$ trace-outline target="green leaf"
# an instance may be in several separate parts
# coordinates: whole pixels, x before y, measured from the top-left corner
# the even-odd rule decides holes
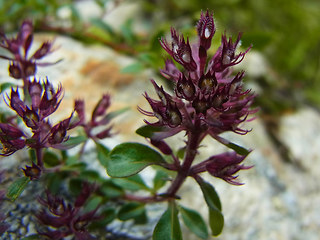
[[[130,107],[126,107],[115,111],[109,112],[111,113],[108,113],[104,119],[105,120],[109,121],[118,116],[124,113],[130,109]]]
[[[213,236],[218,236],[222,231],[224,224],[224,219],[223,214],[219,211],[216,210],[209,207],[209,225]]]
[[[224,219],[223,215],[221,211],[221,203],[218,195],[213,186],[207,182],[203,181],[200,177],[197,181],[199,184],[203,193],[206,202],[209,208],[209,223],[212,233],[213,237],[219,235],[222,231],[224,224]]]
[[[46,151],[44,154],[43,158],[44,162],[47,166],[48,167],[53,167],[59,165],[60,163],[59,157],[54,153],[50,151]]]
[[[36,163],[37,159],[36,161],[36,151],[33,149],[29,149],[28,153],[29,157],[29,159],[32,161],[30,162]]]
[[[186,147],[184,147],[180,148],[177,152],[177,154],[178,158],[183,159],[185,155]]]
[[[144,204],[133,202],[126,204],[119,210],[118,214],[118,218],[123,221],[130,220],[128,219],[133,219],[141,215],[145,210]]]
[[[87,201],[84,207],[84,210],[83,210],[85,213],[95,210],[99,205],[100,204],[102,203],[103,199],[101,196],[92,196],[94,197],[90,197]]]
[[[123,68],[122,68],[120,72],[124,74],[125,73],[131,73],[129,74],[135,73],[139,73],[144,69],[144,65],[140,62],[135,62],[135,63],[128,65]]]
[[[186,226],[195,234],[202,239],[207,239],[208,237],[208,232],[207,227],[205,222],[199,213],[191,209],[181,206],[180,205],[180,210],[179,208],[183,220]]]
[[[221,143],[229,148],[234,150],[237,153],[243,156],[247,156],[251,151],[244,148],[234,143],[230,142],[230,141],[219,136],[214,136],[215,139]]]
[[[7,89],[12,88],[10,87],[15,87],[18,85],[8,82],[4,82],[6,83],[2,83],[0,86],[0,93],[1,93]]]
[[[85,142],[87,139],[87,137],[85,136],[78,136],[76,137],[71,137],[65,142],[61,143],[61,146],[65,149],[69,149],[74,147],[80,144]]]
[[[74,196],[78,196],[81,192],[82,189],[83,179],[77,178],[72,178],[71,180],[70,178],[69,185],[69,190]]]
[[[117,146],[110,152],[108,161],[107,162],[107,170],[108,174],[112,177],[126,177],[131,176],[139,172],[146,167],[153,164],[158,164],[165,163],[165,161],[161,155],[158,152],[147,146],[139,143],[124,143]]]
[[[182,240],[182,235],[180,227],[180,225],[178,217],[178,211],[174,202],[170,202],[169,205],[168,209],[166,211],[161,217],[156,226],[153,233],[153,240]]]
[[[114,208],[108,207],[109,208],[102,209],[101,213],[99,210],[99,216],[101,216],[101,218],[99,218],[99,221],[94,221],[90,224],[89,229],[89,230],[94,229],[100,230],[104,228],[116,218],[116,211]],[[100,208],[99,209],[100,211]]]
[[[99,156],[97,156],[100,163],[106,168],[107,168],[108,156],[108,155],[110,151],[108,148],[101,144],[97,142],[96,141],[97,155]]]
[[[98,28],[102,29],[106,32],[111,35],[114,35],[115,34],[114,31],[110,25],[103,21],[99,18],[94,18],[90,19],[91,24],[93,24],[93,25],[98,27]]]
[[[159,190],[159,189],[165,185],[169,178],[168,174],[165,171],[161,170],[157,170],[156,174],[153,180],[153,188],[155,192]]]
[[[158,132],[162,132],[164,129],[164,127],[153,126],[149,125],[144,125],[146,126],[143,126],[137,129],[136,132],[137,134],[146,138],[151,138],[154,134],[154,133]]]
[[[27,185],[30,181],[31,180],[27,177],[25,176],[17,179],[8,187],[6,196],[12,201],[15,201],[20,195],[24,190]]]
[[[149,191],[150,190],[143,180],[140,175],[136,174],[127,178],[118,178],[112,179],[113,183],[114,183],[124,189],[132,191],[145,190]]]
[[[216,208],[216,209],[221,211],[222,210],[221,205],[221,203],[218,195],[213,186],[209,183],[201,179],[202,180],[198,180],[198,182],[203,193],[205,200],[210,207],[212,208]]]
[[[148,219],[147,215],[146,210],[144,211],[139,215],[134,218],[134,224],[138,225],[139,224],[146,224],[148,223]]]
[[[137,40],[133,30],[133,21],[132,19],[128,19],[124,24],[120,26],[120,28],[122,35],[127,43],[132,44],[134,44],[136,41]]]
[[[105,196],[109,198],[118,198],[123,195],[124,195],[124,190],[120,187],[112,182],[113,181],[107,180],[106,182],[101,185],[100,190],[104,195]]]
[[[33,235],[30,235],[21,239],[22,240],[38,240],[39,239],[39,235],[35,234],[31,234]]]

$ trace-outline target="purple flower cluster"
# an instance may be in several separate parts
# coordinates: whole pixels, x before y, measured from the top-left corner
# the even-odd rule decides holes
[[[34,76],[36,72],[37,66],[46,66],[52,64],[52,63],[37,62],[44,57],[52,52],[52,42],[47,41],[42,44],[30,57],[28,53],[32,44],[33,38],[33,25],[31,21],[24,21],[21,26],[19,31],[16,37],[11,39],[7,37],[4,33],[0,32],[0,39],[1,37],[0,47],[5,49],[12,55],[11,57],[0,55],[0,58],[6,59],[10,61],[9,70],[10,76],[16,79],[26,79],[31,76]]]
[[[38,150],[49,147],[61,149],[63,147],[62,143],[68,139],[67,135],[67,131],[75,127],[79,123],[72,123],[71,119],[73,115],[54,125],[51,124],[48,117],[56,111],[59,106],[62,99],[62,89],[61,84],[56,91],[52,84],[47,80],[41,84],[40,81],[28,81],[28,94],[30,97],[30,103],[26,100],[21,99],[18,88],[14,89],[12,87],[10,96],[7,94],[8,104],[22,120],[25,126],[24,128],[17,125],[14,118],[7,119],[7,123],[0,123],[0,141],[2,145],[2,156],[8,156],[25,147],[29,147]],[[39,177],[43,166],[42,158],[40,156],[37,163],[32,163],[32,167],[27,166],[24,170],[25,174],[31,178],[31,179]],[[31,131],[31,135],[27,129],[28,127]]]
[[[48,190],[46,193],[46,199],[42,198],[39,198],[39,203],[45,207],[38,213],[35,215],[40,223],[45,226],[50,226],[47,231],[43,231],[38,234],[48,237],[50,239],[64,239],[64,237],[72,235],[74,236],[76,240],[84,240],[95,239],[87,230],[87,225],[93,221],[99,219],[99,216],[96,215],[98,208],[88,212],[83,213],[82,209],[95,188],[94,186],[90,184],[85,182],[82,187],[82,191],[81,192],[73,204],[66,204],[63,199],[52,195]],[[53,227],[56,230],[52,230]]]
[[[110,117],[107,112],[107,110],[110,106],[111,101],[110,100],[110,95],[106,94],[102,96],[102,97],[97,104],[94,109],[92,113],[91,118],[90,120],[86,122],[85,111],[85,102],[82,100],[76,100],[75,103],[74,108],[79,117],[80,121],[79,125],[82,126],[88,138],[90,138],[94,140],[99,139],[103,139],[111,136],[112,134],[111,135],[112,126],[109,126],[110,121]]]
[[[171,43],[164,39],[160,40],[161,45],[173,59],[166,60],[165,68],[160,71],[163,76],[174,83],[174,88],[172,93],[167,92],[153,80],[151,81],[160,100],[153,99],[145,92],[145,97],[153,111],[147,111],[139,108],[140,112],[151,117],[156,117],[159,121],[152,123],[145,121],[148,125],[160,127],[161,131],[151,137],[151,143],[163,150],[169,152],[164,139],[185,130],[187,135],[197,136],[197,142],[193,145],[197,146],[205,136],[209,135],[219,141],[219,134],[230,131],[240,134],[246,134],[249,130],[242,129],[240,125],[247,120],[248,116],[257,111],[250,109],[255,95],[243,89],[242,80],[244,76],[244,71],[233,75],[231,67],[241,62],[250,48],[243,52],[237,52],[240,41],[241,33],[233,43],[231,36],[228,40],[226,36],[222,34],[221,45],[213,56],[209,58],[209,50],[211,46],[211,42],[216,30],[212,14],[208,12],[202,14],[197,26],[198,42],[191,45],[189,40],[178,34],[175,29],[171,28]],[[236,184],[232,175],[239,170],[246,168],[237,166],[244,158],[226,153],[226,156],[214,157],[214,163],[210,162],[207,169],[213,176],[219,177],[230,183]],[[175,65],[174,61],[182,66],[182,71]],[[228,168],[233,165],[233,171]]]

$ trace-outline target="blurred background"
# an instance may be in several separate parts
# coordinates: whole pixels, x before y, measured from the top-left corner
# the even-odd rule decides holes
[[[101,74],[106,74],[114,86],[126,85],[134,78],[140,78],[143,72],[150,70],[153,78],[159,78],[158,68],[163,67],[166,54],[161,48],[159,42],[160,37],[169,35],[171,25],[194,40],[196,36],[195,25],[202,11],[213,11],[217,30],[214,38],[212,56],[220,44],[221,34],[226,31],[227,35],[236,38],[238,32],[243,32],[241,49],[246,49],[252,44],[252,48],[240,67],[248,72],[244,82],[258,94],[255,103],[260,109],[251,140],[238,140],[249,148],[258,149],[250,155],[255,168],[243,181],[247,183],[244,188],[252,194],[241,190],[230,190],[222,184],[217,186],[224,204],[227,224],[221,239],[318,239],[320,224],[319,194],[320,188],[319,177],[320,163],[320,120],[320,0],[226,0],[222,1],[214,0],[199,1],[195,0],[18,0],[12,1],[0,0],[0,29],[6,33],[16,32],[24,19],[33,19],[36,34],[46,34],[71,38],[74,42],[61,45],[62,50],[74,52],[80,49],[75,43],[80,43],[85,54],[79,53],[78,58],[100,53],[91,46],[99,46],[113,51],[122,56],[120,66],[106,66],[91,61],[91,68],[105,67],[96,77],[96,81],[102,81]],[[66,71],[74,65],[63,65],[59,71]],[[85,75],[92,70],[82,68],[82,74]],[[133,128],[142,124],[134,119]],[[144,89],[139,88],[137,95],[141,96]],[[190,200],[194,205],[201,204],[194,200]],[[144,87],[145,82],[134,86]],[[251,211],[246,210],[251,203]],[[131,88],[124,93],[133,92]],[[119,75],[113,73],[119,69]],[[252,223],[252,217],[258,218]],[[53,70],[52,75],[58,74]]]

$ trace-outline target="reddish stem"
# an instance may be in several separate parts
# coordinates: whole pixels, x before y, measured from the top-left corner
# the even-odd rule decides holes
[[[184,181],[188,177],[191,166],[194,160],[197,153],[197,149],[198,147],[201,134],[201,132],[194,131],[190,131],[188,135],[188,140],[187,144],[186,155],[183,163],[181,167],[178,171],[178,173],[172,184],[167,191],[166,195],[171,196],[169,197],[174,197]]]

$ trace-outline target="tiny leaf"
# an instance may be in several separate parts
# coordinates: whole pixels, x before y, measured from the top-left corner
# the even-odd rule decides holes
[[[144,125],[146,126],[143,126],[137,129],[136,132],[139,135],[147,138],[151,138],[155,132],[162,132],[164,128],[162,127],[148,125]]]
[[[243,156],[247,156],[250,152],[250,150],[248,150],[234,143],[230,142],[230,141],[219,136],[213,135],[212,137],[214,138],[221,143],[229,148],[233,149],[235,152]]]
[[[99,205],[100,204],[102,203],[103,199],[101,196],[92,196],[94,197],[90,197],[89,201],[88,199],[85,205],[83,210],[85,213],[95,210]]]
[[[141,72],[144,68],[144,65],[142,63],[138,62],[134,63],[128,65],[121,69],[121,73],[137,73]]]
[[[221,211],[221,203],[218,195],[213,186],[209,183],[201,179],[202,180],[198,180],[198,182],[200,186],[204,196],[205,200],[209,207],[214,208]]]
[[[156,174],[153,180],[153,187],[154,191],[158,191],[159,189],[165,185],[169,178],[168,174],[164,171],[160,170],[157,170]]]
[[[153,240],[182,240],[182,235],[180,227],[180,225],[178,217],[178,211],[174,202],[170,202],[169,205],[168,209],[166,211],[161,217],[156,226],[153,233]]]
[[[21,239],[22,240],[38,240],[39,239],[39,235],[35,234],[31,234],[33,235],[30,235]]]
[[[8,187],[7,192],[7,196],[11,201],[15,201],[20,195],[24,190],[27,185],[30,181],[30,179],[29,178],[25,176],[26,177],[21,177],[17,179]]]
[[[195,234],[202,239],[207,239],[208,237],[208,232],[207,227],[205,222],[199,213],[191,209],[184,207],[180,206],[180,212],[182,216],[182,218],[186,226]]]
[[[49,167],[53,167],[59,165],[60,163],[59,157],[54,153],[50,151],[51,152],[47,151],[44,154],[43,159],[45,164]]]
[[[96,143],[98,158],[99,162],[106,168],[107,167],[108,157],[109,152],[110,152],[108,148],[101,144],[97,142]]]
[[[114,183],[125,189],[132,191],[145,190],[149,190],[149,188],[145,183],[141,177],[141,176],[137,174],[126,178],[118,178],[112,179],[113,183]]]
[[[213,209],[209,207],[209,225],[213,236],[218,236],[222,231],[224,224],[224,219],[223,214],[219,211],[215,209]]]
[[[128,219],[133,219],[141,215],[145,211],[144,204],[136,203],[137,202],[132,202],[125,205],[119,210],[118,214],[118,218],[123,221],[130,220]]]
[[[6,83],[2,83],[0,86],[0,93],[4,92],[5,90],[11,88],[11,87],[15,87],[18,85],[8,82],[4,82]]]
[[[120,187],[112,182],[113,181],[107,180],[106,182],[101,185],[100,190],[103,194],[105,196],[109,198],[118,198],[124,194],[124,190]]]
[[[65,149],[69,149],[74,147],[80,144],[85,142],[87,139],[87,137],[85,136],[78,136],[76,137],[70,137],[67,141],[60,144],[59,148]]]
[[[139,172],[146,167],[152,164],[158,164],[165,163],[165,161],[161,155],[157,152],[151,148],[145,145],[138,143],[124,143],[117,146],[110,152],[109,157],[107,161],[107,170],[108,174],[112,177],[126,177],[131,176]]]
[[[217,193],[212,185],[204,181],[200,178],[196,180],[199,184],[203,193],[206,202],[209,208],[209,223],[212,233],[213,237],[219,235],[222,231],[224,224],[224,219],[223,215],[221,211],[221,203],[219,197]]]

